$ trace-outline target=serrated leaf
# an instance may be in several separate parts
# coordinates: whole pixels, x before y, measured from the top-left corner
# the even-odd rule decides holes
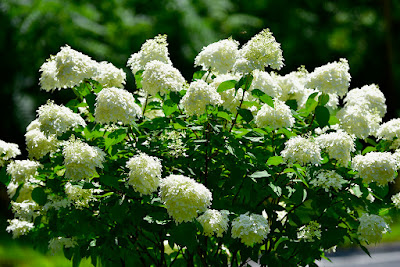
[[[235,88],[235,86],[237,82],[238,81],[232,80],[228,80],[223,82],[218,86],[217,91],[218,93],[234,88]]]
[[[282,163],[283,162],[283,158],[280,156],[272,156],[274,157],[270,157],[267,161],[267,165],[271,166],[270,165],[276,166]]]
[[[311,94],[308,98],[306,102],[306,109],[309,111],[313,111],[318,104],[318,103],[315,99],[315,98],[318,94],[318,92],[314,92],[316,93]]]
[[[42,187],[38,187],[34,188],[31,194],[33,200],[37,203],[42,206],[46,204],[47,200],[47,195]]]
[[[93,115],[95,111],[96,95],[94,94],[89,94],[85,96],[86,102],[87,103],[89,107],[89,110]]]
[[[322,106],[317,106],[315,109],[315,111],[316,119],[318,123],[321,128],[329,124],[330,114],[329,110],[326,107]]]
[[[263,92],[259,89],[253,89],[251,92],[253,96],[255,96],[259,98],[263,103],[267,104],[273,108],[274,108],[274,103],[273,98]]]
[[[142,88],[142,83],[141,85],[142,77],[143,70],[138,70],[140,71],[136,72],[134,76],[135,80],[136,88],[138,89]]]

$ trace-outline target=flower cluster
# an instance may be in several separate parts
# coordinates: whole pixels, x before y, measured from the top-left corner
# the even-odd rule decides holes
[[[55,134],[51,134],[45,135],[40,129],[40,124],[37,119],[28,124],[27,131],[25,135],[26,144],[29,155],[31,158],[40,159],[44,156],[51,152],[54,152],[60,144]]]
[[[40,106],[37,112],[38,114],[38,122],[40,125],[40,130],[48,135],[54,134],[56,135],[60,135],[70,129],[78,126],[79,125],[85,127],[86,123],[80,115],[76,114],[70,109],[64,106],[55,104],[51,101],[48,101],[47,104]]]
[[[212,105],[217,106],[223,103],[220,95],[217,93],[216,88],[211,86],[202,80],[198,80],[191,83],[185,95],[181,100],[181,104],[185,110],[187,115],[191,116],[195,115],[199,116],[205,113],[207,105]]]
[[[274,129],[285,128],[290,128],[295,124],[295,120],[291,112],[290,107],[280,100],[276,99],[274,102],[274,107],[269,106],[268,104],[264,104],[258,112],[255,118],[255,122],[257,126],[262,128],[269,127]]]
[[[111,63],[105,62],[101,62],[97,64],[96,65],[96,70],[95,75],[91,78],[93,79],[100,83],[104,88],[112,87],[123,88],[125,83],[126,78],[126,74],[123,70],[116,67]]]
[[[348,90],[350,83],[351,77],[349,72],[349,68],[348,61],[343,58],[338,62],[329,63],[323,66],[315,68],[313,72],[309,74],[309,79],[307,83],[306,82],[306,87],[318,90],[326,94],[336,94],[341,97],[345,96]]]
[[[12,162],[7,166],[7,172],[11,177],[13,182],[20,183],[31,180],[32,179],[36,176],[38,175],[37,169],[42,165],[38,162],[29,160],[16,160]]]
[[[227,231],[228,227],[229,218],[228,217],[228,211],[224,210],[220,211],[211,209],[208,209],[206,212],[197,218],[197,221],[199,221],[203,228],[203,234],[207,236],[211,236],[215,234],[216,234],[217,237],[222,237],[224,232]]]
[[[236,61],[238,54],[238,47],[239,43],[233,39],[229,38],[211,44],[206,47],[203,47],[202,51],[196,56],[194,63],[195,66],[201,66],[203,70],[210,70],[214,73],[220,74],[224,74],[230,71],[233,67]]]
[[[339,131],[327,133],[328,134],[323,134],[317,137],[316,140],[319,145],[322,149],[326,151],[331,159],[336,159],[339,164],[343,166],[347,167],[351,159],[351,152],[355,151],[354,137],[353,137],[344,131],[340,130]]]
[[[302,239],[307,242],[311,242],[315,241],[315,238],[320,239],[321,237],[321,226],[319,223],[315,221],[311,221],[306,225],[302,226],[299,230],[297,234],[298,239]]]
[[[358,176],[362,178],[365,183],[377,182],[381,186],[385,185],[394,180],[396,176],[396,171],[398,167],[398,162],[394,156],[389,152],[370,152],[365,155],[359,155],[355,156],[352,160],[352,168],[358,172]]]
[[[371,243],[375,243],[379,242],[382,238],[382,235],[387,232],[390,232],[390,228],[386,223],[383,218],[377,215],[372,215],[365,213],[359,218],[358,219],[360,223],[357,233],[359,235],[359,239],[366,242]]]
[[[156,96],[158,92],[161,96],[171,91],[177,92],[182,90],[185,83],[185,80],[179,70],[170,65],[157,60],[155,60],[146,64],[142,76],[142,87],[144,92],[152,96]]]
[[[11,219],[13,220],[8,220],[9,225],[6,229],[7,232],[12,232],[13,236],[13,238],[16,238],[22,235],[26,235],[28,232],[34,228],[34,223],[23,220],[15,219]]]
[[[145,42],[142,46],[140,51],[136,53],[132,54],[127,63],[127,66],[131,68],[133,74],[135,74],[139,71],[144,69],[147,63],[156,60],[164,63],[169,65],[173,65],[169,57],[168,47],[167,49],[168,44],[166,40],[167,36],[165,35],[157,35],[154,39],[150,39]]]
[[[65,192],[67,196],[69,201],[75,205],[78,209],[81,209],[85,207],[89,207],[89,202],[95,200],[96,198],[92,195],[95,193],[100,193],[103,191],[100,189],[84,189],[77,185],[74,185],[69,182],[68,181],[65,185]]]
[[[115,122],[115,123],[120,122],[127,125],[134,123],[135,118],[141,117],[142,113],[141,109],[135,102],[132,94],[125,90],[114,87],[110,88],[105,88],[97,95],[96,102],[96,106],[94,115],[97,122],[105,124]]]
[[[186,136],[185,132],[171,131],[167,131],[161,136],[161,140],[166,142],[168,143],[167,148],[169,149],[168,154],[171,157],[177,158],[181,156],[188,156],[185,154],[186,148],[186,146],[182,139],[186,137]]]
[[[280,98],[283,92],[283,91],[276,77],[272,76],[267,72],[256,69],[252,72],[253,78],[253,80],[249,89],[250,91],[254,89],[258,89],[260,90],[269,96],[275,98]]]
[[[8,143],[2,140],[0,140],[0,167],[4,166],[5,162],[21,154],[21,152],[19,149],[17,144],[12,143]]]
[[[385,105],[386,100],[383,94],[379,89],[377,85],[373,84],[369,85],[366,85],[360,88],[356,88],[349,91],[344,100],[346,107],[351,106],[360,106],[363,110],[379,115],[382,119],[386,113],[387,108],[386,103]]]
[[[285,145],[285,149],[281,151],[281,155],[286,163],[291,164],[297,163],[301,165],[305,165],[309,163],[315,165],[319,165],[322,159],[321,154],[321,150],[318,144],[315,140],[309,138],[309,139],[299,136],[295,136],[286,141]]]
[[[267,236],[270,231],[270,227],[268,223],[268,220],[261,215],[257,214],[251,214],[245,213],[247,214],[242,214],[236,218],[232,222],[232,238],[240,238],[242,243],[243,243],[247,246],[251,246],[256,243],[262,243]]]
[[[265,29],[253,37],[244,45],[239,50],[238,54],[238,58],[235,64],[234,68],[239,72],[244,73],[248,73],[256,69],[263,70],[264,68],[269,66],[274,69],[280,69],[284,66],[282,52],[279,42],[278,44],[269,29]]]
[[[170,175],[161,181],[159,194],[166,207],[168,214],[174,219],[176,223],[187,222],[191,221],[197,217],[198,212],[206,211],[211,204],[212,198],[211,192],[203,185],[188,177],[181,175]]]
[[[329,192],[330,188],[332,188],[336,190],[340,190],[341,189],[343,184],[347,183],[347,181],[339,174],[335,171],[333,170],[329,170],[327,171],[323,171],[319,172],[316,176],[310,183],[315,186],[324,188],[325,192]]]
[[[377,137],[380,139],[388,140],[393,141],[395,138],[398,139],[400,138],[400,119],[398,118],[394,119],[382,124],[379,128],[377,132]]]
[[[75,181],[84,179],[88,179],[97,174],[96,167],[103,168],[103,165],[105,154],[102,150],[97,147],[90,146],[87,144],[79,140],[70,140],[64,145],[62,153],[64,157],[65,173],[65,177]]]
[[[132,186],[134,190],[141,194],[146,195],[150,194],[156,191],[160,183],[162,168],[161,161],[156,157],[149,156],[145,153],[141,153],[133,157],[126,163],[126,167],[129,168],[128,184]]]

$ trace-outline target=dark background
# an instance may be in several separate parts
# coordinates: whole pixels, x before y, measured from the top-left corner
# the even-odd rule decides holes
[[[352,77],[351,88],[377,83],[387,98],[388,112],[384,121],[397,117],[400,110],[398,103],[399,98],[400,72],[399,48],[400,1],[380,0],[298,1],[254,0],[250,1],[228,0],[109,0],[105,1],[81,0],[55,0],[51,1],[29,0],[1,0],[0,5],[0,106],[1,122],[0,139],[19,144],[23,154],[20,158],[26,157],[24,134],[26,126],[35,118],[35,110],[49,98],[56,99],[56,104],[65,103],[70,90],[57,91],[52,94],[41,91],[38,85],[40,67],[51,54],[56,54],[65,43],[98,61],[109,61],[119,68],[124,68],[127,74],[127,89],[133,89],[133,76],[125,64],[131,54],[138,51],[144,41],[160,33],[168,35],[169,51],[173,62],[189,82],[194,71],[193,64],[195,56],[208,44],[231,36],[242,44],[264,28],[270,28],[283,50],[286,66],[278,73],[287,74],[304,64],[310,72],[316,67],[344,58],[348,59]],[[2,214],[7,214],[7,205],[0,204]]]

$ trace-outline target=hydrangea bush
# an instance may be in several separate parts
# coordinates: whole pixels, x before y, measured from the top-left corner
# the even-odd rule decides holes
[[[400,207],[400,195],[389,196],[388,184],[395,180],[400,161],[399,118],[382,124],[386,110],[385,99],[378,86],[373,84],[350,90],[350,68],[346,58],[324,65],[309,73],[304,66],[286,75],[277,73],[284,65],[283,54],[279,44],[269,30],[263,30],[242,46],[231,38],[205,46],[195,59],[195,65],[202,68],[187,82],[170,61],[166,36],[160,35],[144,43],[140,51],[131,55],[127,64],[135,77],[136,87],[124,89],[126,74],[108,62],[98,62],[66,45],[41,66],[40,87],[44,91],[73,90],[77,98],[57,104],[50,100],[38,109],[37,118],[27,127],[26,142],[29,159],[15,160],[21,152],[17,145],[0,140],[1,181],[6,185],[15,217],[6,229],[15,237],[31,238],[39,249],[56,253],[60,251],[77,266],[82,258],[90,258],[94,266],[242,266],[251,259],[265,266],[315,266],[314,262],[345,241],[357,244],[368,253],[364,245],[379,242],[383,233],[390,231],[388,213],[391,208]]]

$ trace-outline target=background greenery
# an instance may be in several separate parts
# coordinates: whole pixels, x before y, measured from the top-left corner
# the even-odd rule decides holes
[[[162,0],[158,1],[136,0],[114,0],[100,1],[78,0],[2,0],[0,4],[0,57],[2,61],[0,68],[1,83],[0,88],[0,100],[1,124],[0,139],[19,144],[25,156],[24,145],[25,128],[35,117],[35,110],[50,97],[62,103],[67,91],[56,92],[52,95],[39,91],[39,68],[50,54],[56,54],[61,46],[67,44],[99,61],[107,60],[128,73],[127,89],[133,89],[133,76],[125,66],[130,55],[139,50],[142,43],[160,33],[168,35],[169,49],[174,66],[189,80],[193,72],[193,60],[202,47],[216,41],[231,36],[242,44],[264,28],[270,28],[277,40],[282,46],[286,66],[281,70],[281,74],[288,73],[303,64],[310,72],[316,67],[343,57],[348,58],[352,77],[351,88],[377,83],[387,98],[388,112],[384,121],[398,116],[400,109],[398,104],[400,77],[399,53],[396,49],[400,44],[400,35],[393,30],[400,26],[400,2],[387,0],[321,1],[306,0],[292,1],[254,0],[250,1],[234,0]],[[0,233],[4,234],[5,219],[10,217],[5,190],[0,188]]]

